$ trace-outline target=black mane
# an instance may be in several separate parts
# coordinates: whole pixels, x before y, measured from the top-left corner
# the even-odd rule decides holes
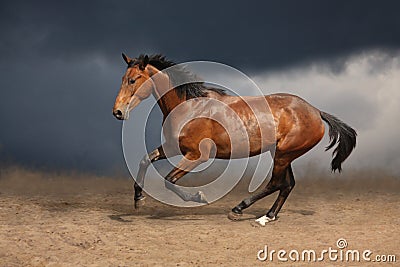
[[[187,97],[185,98],[188,99],[199,97],[207,97],[207,91],[212,91],[217,93],[221,95],[226,95],[225,90],[217,88],[206,87],[203,82],[194,82],[181,85],[174,88],[179,98]],[[177,64],[172,61],[168,61],[163,55],[159,54],[149,56],[149,64],[160,70],[164,70]],[[170,71],[166,70],[166,72],[169,76],[174,85],[174,76],[178,74],[181,78],[183,74],[190,80],[195,80],[196,75],[190,72],[182,67],[174,68],[174,71]],[[146,56],[142,54],[137,58],[131,61],[127,68],[132,67],[136,65],[143,64]]]

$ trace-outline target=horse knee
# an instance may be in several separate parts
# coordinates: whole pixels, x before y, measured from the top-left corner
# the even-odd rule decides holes
[[[166,179],[164,180],[165,188],[166,188],[170,190],[173,190],[175,188],[175,184],[171,181],[171,178],[170,180]]]
[[[148,156],[149,155],[145,155],[141,160],[139,164],[139,167],[142,168],[147,168],[149,166],[151,162]]]

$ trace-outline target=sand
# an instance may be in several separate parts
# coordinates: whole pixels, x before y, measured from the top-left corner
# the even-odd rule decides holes
[[[278,220],[263,227],[255,227],[253,221],[271,206],[277,195],[272,195],[260,201],[246,211],[242,221],[232,222],[227,219],[227,212],[247,195],[242,187],[212,205],[196,208],[177,208],[162,204],[148,197],[145,206],[137,212],[133,208],[130,179],[99,177],[76,173],[62,174],[37,172],[11,168],[1,172],[0,180],[0,266],[216,266],[268,266],[281,265],[310,266],[309,262],[281,262],[275,257],[272,262],[257,260],[257,253],[267,245],[269,250],[299,250],[312,249],[319,252],[330,247],[337,250],[336,241],[340,238],[347,240],[347,249],[363,251],[368,249],[372,251],[371,260],[377,255],[396,255],[397,264],[400,260],[400,180],[395,177],[380,177],[378,173],[374,179],[365,179],[359,172],[339,179],[326,178],[298,179],[297,184],[282,210]],[[390,266],[394,263],[351,262],[331,261],[327,256],[323,262],[313,262],[313,266],[368,266],[372,264],[379,266]]]

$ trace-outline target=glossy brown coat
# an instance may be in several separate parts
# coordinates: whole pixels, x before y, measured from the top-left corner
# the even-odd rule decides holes
[[[324,125],[323,120],[327,122],[330,128],[330,136],[332,140],[329,148],[338,143],[332,163],[332,170],[341,170],[341,164],[349,155],[355,146],[356,134],[353,129],[333,116],[319,110],[297,96],[283,93],[264,96],[242,97],[227,95],[211,88],[202,87],[204,97],[190,98],[186,95],[179,96],[177,91],[169,88],[169,77],[150,63],[165,59],[158,56],[149,57],[143,56],[137,59],[131,59],[123,54],[124,59],[129,66],[122,80],[121,88],[112,111],[118,119],[126,119],[130,111],[134,108],[144,99],[152,95],[156,98],[164,117],[164,132],[166,143],[161,146],[143,158],[135,185],[135,199],[138,203],[143,198],[141,189],[147,167],[152,162],[181,153],[185,158],[165,177],[168,187],[176,192],[182,199],[201,202],[206,201],[201,194],[193,195],[183,192],[173,186],[180,178],[200,164],[212,157],[224,159],[249,157],[271,150],[274,156],[274,166],[271,180],[262,192],[244,200],[231,211],[229,219],[236,219],[242,214],[242,210],[248,207],[258,200],[278,190],[280,191],[278,198],[266,215],[270,218],[275,218],[293,187],[295,182],[291,166],[291,162],[308,151],[318,143],[324,135]],[[187,113],[196,118],[187,122]],[[210,113],[219,121],[207,117]],[[174,110],[178,110],[173,116],[169,116]],[[232,110],[236,115],[231,115]]]

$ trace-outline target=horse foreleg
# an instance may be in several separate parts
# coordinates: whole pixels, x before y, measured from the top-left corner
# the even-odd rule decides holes
[[[198,166],[202,163],[208,160],[209,156],[209,151],[204,151],[208,153],[204,153],[197,159],[193,160],[194,156],[189,155],[185,155],[185,156],[177,165],[165,178],[165,186],[179,196],[182,200],[187,201],[193,201],[201,203],[208,203],[204,194],[200,191],[195,194],[190,193],[184,191],[175,185],[176,182],[185,175]]]
[[[162,146],[161,146],[154,150],[150,153],[145,155],[140,162],[139,167],[139,169],[137,177],[134,183],[134,188],[135,192],[134,196],[135,208],[138,208],[139,206],[144,204],[144,198],[145,198],[142,193],[142,189],[144,185],[144,180],[146,172],[148,168],[151,163],[166,158]]]

